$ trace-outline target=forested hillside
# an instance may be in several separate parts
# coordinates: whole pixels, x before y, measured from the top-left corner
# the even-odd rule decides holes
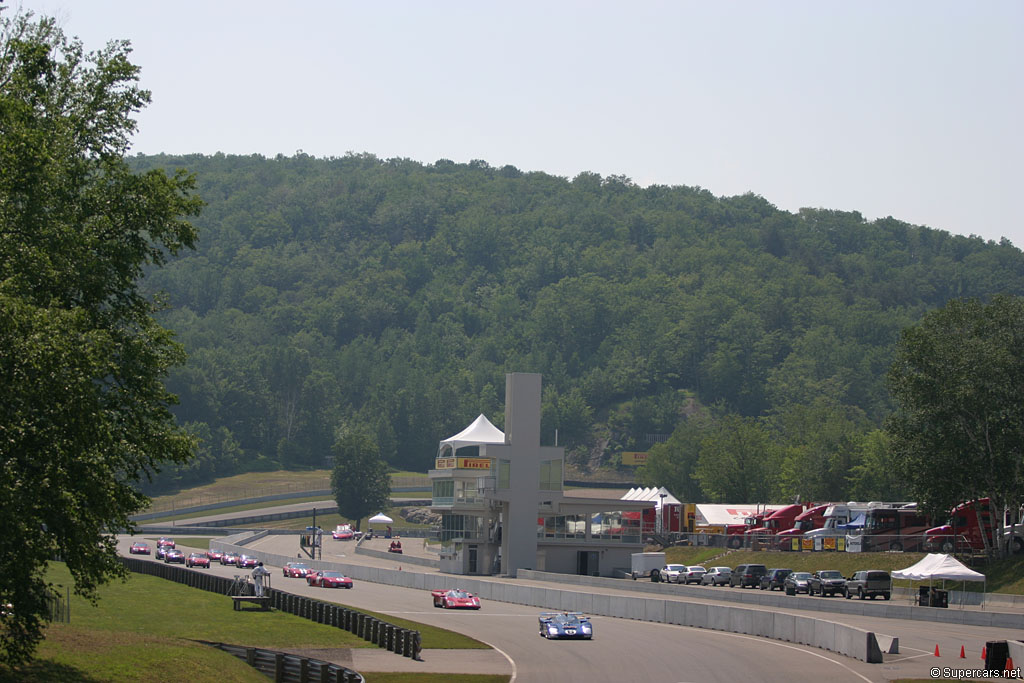
[[[350,420],[371,426],[390,465],[422,471],[431,466],[438,440],[463,428],[482,411],[501,427],[505,372],[538,372],[544,375],[543,441],[566,446],[578,466],[615,462],[621,450],[644,450],[673,433],[641,476],[670,484],[691,499],[847,496],[885,490],[870,463],[885,456],[884,436],[876,431],[891,408],[884,377],[898,332],[950,298],[1024,293],[1024,254],[1017,248],[885,219],[867,222],[857,213],[807,209],[789,214],[754,194],[725,198],[692,187],[636,187],[627,178],[583,173],[571,180],[482,162],[429,164],[363,155],[321,160],[299,153],[293,157],[134,157],[134,168],[185,168],[197,175],[199,194],[209,203],[197,221],[199,248],[148,276],[145,287],[167,292],[170,306],[162,320],[184,342],[190,361],[171,376],[168,387],[182,400],[176,415],[204,439],[199,458],[187,469],[164,473],[154,484],[159,489],[256,468],[324,466],[337,425]],[[746,464],[735,461],[736,449],[763,454]],[[761,450],[728,444],[748,433]],[[736,470],[751,490],[736,490]]]

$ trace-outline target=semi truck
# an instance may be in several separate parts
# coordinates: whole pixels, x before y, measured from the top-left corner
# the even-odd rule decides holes
[[[774,535],[793,528],[796,518],[806,510],[807,506],[803,504],[792,504],[775,511],[765,517],[760,525],[747,528],[744,533],[749,537],[761,538]]]
[[[945,553],[958,552],[983,552],[986,548],[993,549],[998,517],[988,497],[962,503],[953,508],[949,521],[945,524],[925,531],[925,550],[940,550]],[[1024,530],[1018,526],[1004,531],[1004,537],[1014,554],[1024,552]]]
[[[781,530],[776,535],[776,544],[779,549],[786,550],[801,550],[800,542],[806,532],[822,528],[825,523],[825,512],[832,506],[831,502],[806,509],[794,518],[792,528]],[[794,539],[797,544],[794,546]]]

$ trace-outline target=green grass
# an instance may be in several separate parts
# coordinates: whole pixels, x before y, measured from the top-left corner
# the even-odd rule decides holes
[[[280,520],[261,522],[260,527],[297,530],[302,530],[309,526],[313,525],[313,516],[309,516]],[[434,525],[426,524],[416,524],[403,520],[399,514],[402,506],[395,506],[382,511],[397,522],[391,525],[398,533],[404,528],[432,529]],[[316,525],[326,530],[334,529],[338,524],[355,524],[355,522],[336,513],[330,513],[316,515]],[[365,532],[369,527],[368,518],[363,518],[359,528]],[[385,524],[374,524],[373,528],[375,532],[384,530]]]
[[[71,624],[51,624],[32,664],[16,670],[0,668],[0,683],[47,683],[57,680],[67,683],[102,681],[150,681],[167,679],[168,663],[173,661],[174,679],[200,681],[266,681],[264,677],[234,656],[192,641],[201,640],[239,644],[269,649],[368,648],[377,647],[343,630],[319,624],[283,612],[233,611],[227,597],[146,575],[133,574],[124,582],[116,582],[100,588],[98,604],[94,606],[78,596],[71,595]],[[423,648],[459,648],[480,649],[488,646],[464,635],[383,614],[373,615],[391,623],[420,631]],[[374,674],[374,683],[462,681],[466,683],[495,683],[507,681],[507,677],[412,674],[415,678],[392,678],[390,674]],[[71,576],[64,564],[54,563],[48,571],[48,579],[60,587],[71,585]]]

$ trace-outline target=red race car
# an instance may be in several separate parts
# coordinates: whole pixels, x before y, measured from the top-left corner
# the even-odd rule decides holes
[[[310,573],[306,576],[307,584],[311,586],[317,586],[331,588],[347,588],[351,589],[353,585],[352,579],[337,571],[318,571],[320,572]]]
[[[207,554],[208,558],[212,561],[220,561],[224,553],[219,550],[210,549]]]
[[[306,578],[312,571],[306,564],[297,562],[288,562],[283,568],[283,573],[284,577],[299,578]]]
[[[479,598],[470,593],[460,589],[452,589],[444,590],[433,590],[431,593],[433,600],[434,607],[449,609],[463,608],[466,609],[480,609],[481,605]]]
[[[240,568],[255,568],[258,561],[256,557],[243,554],[238,556],[236,562],[236,566]]]
[[[129,550],[130,554],[144,554],[148,555],[152,553],[149,545],[144,542],[134,542],[131,546]]]
[[[190,553],[185,563],[187,567],[201,567],[210,568],[210,558],[204,553]]]
[[[157,542],[157,547],[162,547],[175,548],[176,546],[174,539],[166,537],[160,537]]]
[[[165,563],[185,563],[185,556],[183,551],[175,549],[166,548],[165,553],[163,558]]]
[[[354,532],[350,525],[339,525],[332,533],[333,540],[352,540],[354,536]]]
[[[219,562],[223,565],[235,565],[238,559],[238,554],[228,551],[223,553],[223,554]]]

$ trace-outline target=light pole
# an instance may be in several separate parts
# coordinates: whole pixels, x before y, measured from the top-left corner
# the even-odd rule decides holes
[[[664,493],[660,493],[660,502],[658,512],[658,516],[657,523],[656,527],[659,534],[664,534],[664,500],[668,494]]]

